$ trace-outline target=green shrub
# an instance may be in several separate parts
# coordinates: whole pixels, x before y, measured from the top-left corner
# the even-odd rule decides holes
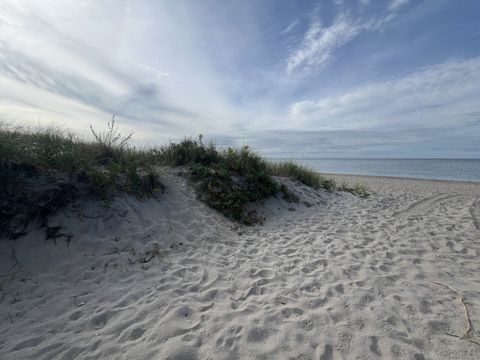
[[[240,221],[247,224],[253,223],[256,219],[246,212],[245,208],[248,203],[260,200],[268,197],[276,193],[279,189],[279,185],[266,171],[266,164],[261,158],[246,147],[238,150],[230,148],[218,153],[220,156],[218,162],[207,165],[199,164],[194,164],[191,168],[190,173],[190,177],[194,184],[198,196],[211,207],[218,210],[230,219]]]

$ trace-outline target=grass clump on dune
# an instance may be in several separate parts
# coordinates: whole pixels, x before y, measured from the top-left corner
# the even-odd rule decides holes
[[[356,196],[363,198],[367,198],[371,195],[370,194],[368,190],[364,185],[358,184],[351,186],[345,183],[344,183],[337,189],[340,191],[348,192]]]
[[[362,198],[366,198],[370,195],[366,187],[360,184],[356,184],[351,186],[346,183],[339,185],[333,179],[325,177],[318,173],[306,167],[297,164],[292,161],[286,161],[288,162],[272,163],[269,164],[269,170],[270,174],[280,176],[288,177],[316,189],[324,188],[331,191],[336,190],[351,193]]]
[[[269,163],[269,173],[272,175],[287,177],[298,181],[306,185],[316,189],[320,189],[321,188],[329,190],[335,190],[336,184],[334,180],[326,178],[318,173],[303,166],[297,164],[292,161],[286,161],[288,162]]]
[[[221,159],[221,153],[212,142],[205,144],[202,139],[202,136],[199,136],[198,140],[187,138],[178,143],[172,143],[159,149],[154,151],[157,155],[157,160],[161,163],[168,166],[181,166],[199,164],[207,166],[213,163],[218,163]]]
[[[32,168],[37,172],[64,175],[87,185],[92,192],[102,197],[106,197],[116,190],[122,190],[140,195],[146,195],[156,190],[160,185],[157,181],[150,159],[146,159],[146,152],[133,149],[129,146],[130,135],[123,137],[117,130],[115,126],[115,117],[107,126],[107,131],[97,132],[91,128],[95,141],[86,141],[60,128],[35,129],[35,130],[10,127],[4,124],[0,126],[0,168],[5,169],[19,166]]]

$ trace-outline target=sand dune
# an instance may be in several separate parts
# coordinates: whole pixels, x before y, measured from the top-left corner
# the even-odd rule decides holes
[[[59,228],[56,238],[45,240],[45,230],[32,228],[28,235],[15,241],[0,240],[0,359],[380,359],[480,359],[480,345],[447,334],[462,335],[467,326],[463,307],[457,294],[441,283],[462,291],[471,321],[470,337],[480,342],[480,184],[346,176],[336,176],[340,181],[362,181],[374,192],[367,200],[345,193],[319,192],[291,183],[302,201],[294,206],[281,199],[273,199],[258,207],[267,219],[263,225],[248,227],[233,224],[198,201],[185,181],[171,173],[165,175],[166,193],[144,202],[128,197],[119,198],[108,207],[93,201],[77,204],[51,219],[48,226]]]

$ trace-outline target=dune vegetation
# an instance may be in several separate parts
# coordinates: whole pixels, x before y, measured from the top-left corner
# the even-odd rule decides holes
[[[122,136],[115,127],[114,117],[107,127],[107,131],[97,132],[92,128],[93,141],[84,140],[62,128],[28,129],[10,126],[3,124],[0,128],[0,165],[3,170],[15,168],[28,169],[36,173],[67,176],[71,180],[76,180],[87,185],[91,192],[101,197],[107,197],[115,191],[120,190],[142,195],[152,193],[159,187],[158,176],[153,168],[152,157],[147,151],[136,150],[128,145],[131,135]]]
[[[364,187],[337,186],[334,180],[323,177],[314,171],[290,161],[278,163],[267,161],[248,147],[221,149],[212,142],[204,142],[201,136],[196,139],[187,138],[177,143],[173,142],[164,146],[139,150],[130,144],[132,134],[123,135],[118,131],[114,116],[105,131],[98,131],[91,127],[92,139],[86,140],[62,128],[28,129],[0,123],[0,181],[5,190],[1,196],[0,227],[5,227],[20,210],[14,207],[7,211],[8,203],[14,201],[25,206],[31,213],[20,221],[24,222],[47,215],[82,193],[88,193],[106,200],[120,192],[132,193],[140,197],[147,197],[163,189],[161,182],[161,167],[183,167],[199,198],[231,219],[245,223],[256,221],[243,211],[247,203],[261,200],[282,191],[287,198],[294,199],[285,187],[279,184],[274,177],[287,177],[316,189],[347,191],[364,198],[369,194]],[[42,189],[37,198],[31,192],[32,179],[36,179]],[[43,204],[41,210],[31,205],[32,200]],[[45,187],[50,191],[45,195]]]

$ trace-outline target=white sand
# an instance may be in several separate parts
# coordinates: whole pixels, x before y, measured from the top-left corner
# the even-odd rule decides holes
[[[119,199],[108,209],[90,201],[65,211],[50,222],[50,226],[63,225],[73,236],[69,245],[64,238],[44,241],[44,230],[32,230],[29,235],[16,241],[0,240],[0,359],[374,359],[480,359],[480,345],[445,334],[462,334],[466,327],[464,309],[454,291],[432,282],[440,282],[462,291],[470,314],[472,339],[480,335],[480,184],[343,176],[337,176],[339,180],[364,182],[376,192],[366,201],[348,194],[306,193],[308,188],[298,187],[301,197],[313,206],[297,205],[295,211],[288,210],[291,205],[279,200],[269,201],[264,208],[268,220],[264,225],[251,228],[236,226],[197,201],[183,180],[167,175],[167,194],[144,202],[128,198]]]

